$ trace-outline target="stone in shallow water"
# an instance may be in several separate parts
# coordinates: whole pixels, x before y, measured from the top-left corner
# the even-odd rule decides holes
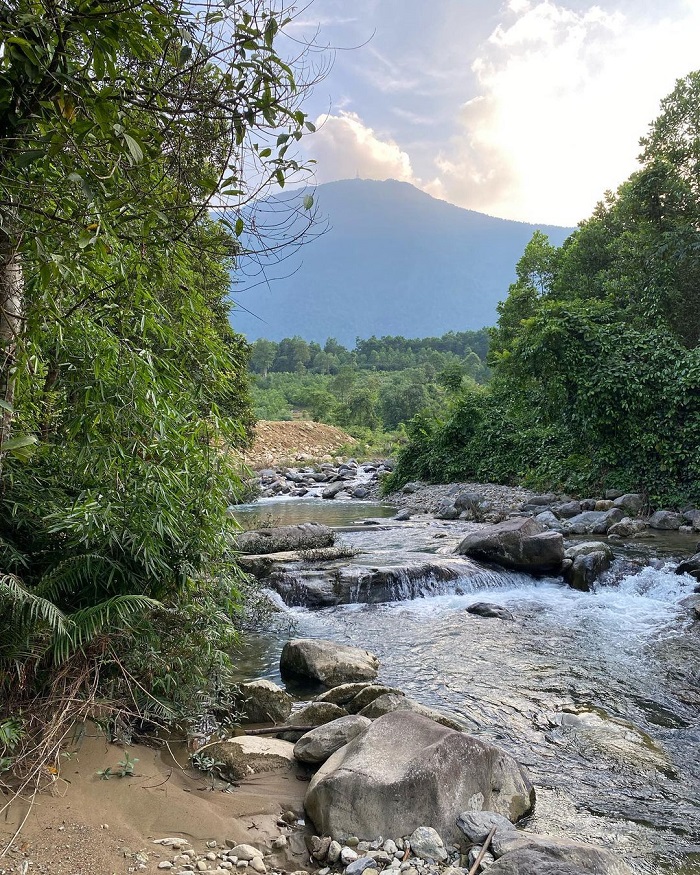
[[[466,612],[478,616],[488,618],[496,618],[504,620],[514,620],[513,614],[505,607],[485,602],[477,602],[466,608]]]

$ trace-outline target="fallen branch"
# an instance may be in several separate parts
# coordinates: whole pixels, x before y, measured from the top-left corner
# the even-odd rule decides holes
[[[314,726],[283,725],[257,729],[245,730],[245,735],[255,736],[259,735],[274,734],[285,731],[295,731],[304,733],[318,727]]]
[[[485,840],[481,849],[467,875],[476,875],[482,860],[496,831],[495,825],[490,831]]]

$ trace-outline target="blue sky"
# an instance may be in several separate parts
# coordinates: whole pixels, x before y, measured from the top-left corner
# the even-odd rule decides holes
[[[596,4],[574,0],[315,0],[296,17],[290,32],[295,38],[335,47],[333,67],[304,106],[320,130],[303,141],[304,154],[316,160],[316,182],[352,177],[401,179],[460,206],[507,218],[570,225],[588,216],[606,189],[613,189],[635,169],[639,138],[657,113],[660,99],[672,90],[675,80],[700,66],[700,3],[695,0],[656,1],[604,0]]]

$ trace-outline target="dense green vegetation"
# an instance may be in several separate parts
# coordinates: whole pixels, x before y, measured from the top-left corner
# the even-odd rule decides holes
[[[225,225],[208,218],[217,199],[228,196],[242,202],[299,169],[288,149],[306,127],[292,70],[274,49],[282,26],[266,5],[243,0],[194,7],[178,2],[126,5],[109,1],[56,5],[38,0],[19,0],[0,9],[0,725],[12,716],[13,738],[33,738],[43,758],[54,756],[61,728],[47,729],[40,716],[64,721],[90,713],[95,699],[143,716],[174,718],[201,716],[224,689],[245,583],[229,556],[231,526],[224,509],[241,484],[226,448],[247,443],[253,420],[247,380],[248,345],[228,324],[229,273],[243,229],[242,218]],[[49,740],[36,743],[35,728]]]
[[[517,280],[499,309],[498,325],[491,331],[490,363],[494,374],[488,389],[466,387],[445,416],[422,415],[412,420],[408,445],[401,451],[390,488],[417,476],[442,481],[466,478],[561,488],[579,493],[599,491],[603,487],[648,491],[652,502],[678,504],[700,499],[700,71],[680,80],[642,142],[641,168],[613,194],[609,193],[591,216],[559,249],[551,246],[543,234],[535,234],[518,264]]]
[[[322,346],[298,337],[286,338],[278,343],[259,338],[252,346],[251,369],[254,375],[253,393],[256,415],[262,419],[288,419],[299,416],[342,426],[358,437],[371,438],[370,432],[394,432],[422,410],[436,415],[447,408],[450,398],[466,384],[474,386],[487,380],[489,372],[485,362],[488,349],[488,336],[486,330],[449,333],[437,338],[409,339],[391,336],[357,341],[354,349],[349,350],[331,338]]]

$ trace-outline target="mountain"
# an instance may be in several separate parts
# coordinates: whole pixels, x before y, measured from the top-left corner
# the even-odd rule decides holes
[[[232,326],[252,340],[262,337],[274,340],[296,335],[320,342],[331,336],[350,348],[357,337],[400,335],[407,337],[439,336],[450,330],[459,331],[495,324],[497,303],[503,299],[515,277],[515,265],[536,228],[541,230],[558,246],[574,229],[517,222],[495,218],[438,200],[404,182],[353,179],[319,185],[314,192],[320,221],[327,220],[327,230],[300,247],[285,261],[266,270],[266,280],[232,288],[234,300],[251,312],[236,307],[231,314]],[[251,275],[250,265],[241,265],[241,273]]]

